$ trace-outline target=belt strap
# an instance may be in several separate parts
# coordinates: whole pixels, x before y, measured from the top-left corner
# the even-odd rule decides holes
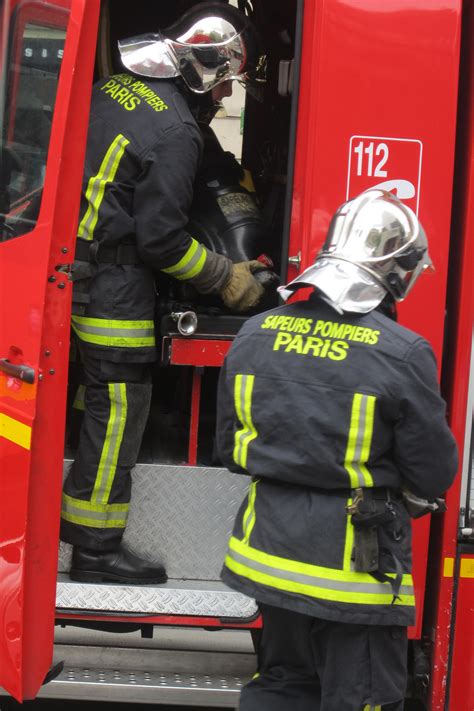
[[[397,499],[401,497],[398,491],[388,487],[369,487],[363,489],[364,495],[366,494],[367,496],[377,500],[383,500],[385,501],[390,499],[390,497]],[[327,489],[312,487],[308,487],[312,490],[328,496],[338,496],[342,498],[354,498],[354,490],[347,488],[337,488]]]
[[[115,246],[111,246],[103,245],[96,240],[88,241],[78,238],[76,244],[75,259],[79,261],[87,261],[93,263],[107,263],[121,265],[134,265],[142,263],[138,255],[136,247],[130,244],[122,244]]]

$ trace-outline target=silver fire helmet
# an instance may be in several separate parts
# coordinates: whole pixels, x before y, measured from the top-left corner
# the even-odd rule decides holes
[[[190,9],[175,24],[155,34],[145,34],[120,41],[119,46],[122,62],[126,68],[138,75],[155,78],[171,78],[181,76],[191,91],[200,94],[206,93],[222,82],[235,79],[245,82],[259,79],[258,72],[262,67],[257,33],[249,18],[237,8],[218,2],[205,2]]]
[[[425,232],[413,211],[392,193],[377,189],[370,189],[340,206],[332,219],[324,245],[316,258],[315,263],[287,285],[278,289],[284,301],[296,290],[303,287],[316,287],[324,298],[340,312],[366,313],[377,307],[383,300],[387,292],[397,301],[403,301],[422,272],[432,266]]]

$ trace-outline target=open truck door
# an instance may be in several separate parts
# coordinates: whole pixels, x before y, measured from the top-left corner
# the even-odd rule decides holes
[[[70,264],[73,255],[87,127],[91,82],[99,0],[14,0],[2,7],[4,27],[8,26],[8,45],[5,49],[0,86],[4,88],[5,102],[1,102],[0,225],[0,297],[2,316],[0,327],[0,458],[2,463],[0,488],[0,685],[19,700],[33,698],[49,673],[52,657],[61,487],[71,299]]]

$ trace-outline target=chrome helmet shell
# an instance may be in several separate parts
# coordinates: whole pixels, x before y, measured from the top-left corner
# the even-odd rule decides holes
[[[262,64],[257,33],[249,18],[235,7],[219,2],[204,2],[190,9],[173,25],[155,34],[151,33],[125,39],[119,42],[119,49],[123,65],[135,74],[152,78],[171,78],[181,76],[190,90],[198,94],[207,93],[220,83],[236,79],[244,83],[259,80],[258,72]]]
[[[282,298],[286,300],[296,290],[303,287],[316,287],[324,298],[340,312],[366,313],[377,307],[388,293],[398,302],[402,301],[410,291],[421,273],[432,265],[428,252],[428,244],[425,232],[413,211],[393,194],[379,189],[370,189],[340,206],[332,219],[324,245],[313,264],[289,284],[279,289]]]

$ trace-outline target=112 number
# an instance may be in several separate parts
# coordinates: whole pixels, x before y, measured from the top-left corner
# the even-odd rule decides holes
[[[389,157],[389,150],[387,144],[383,143],[376,144],[373,142],[366,144],[361,140],[353,150],[357,155],[357,176],[363,175],[379,177],[387,177],[387,170],[382,169]],[[380,158],[374,167],[374,159]]]

